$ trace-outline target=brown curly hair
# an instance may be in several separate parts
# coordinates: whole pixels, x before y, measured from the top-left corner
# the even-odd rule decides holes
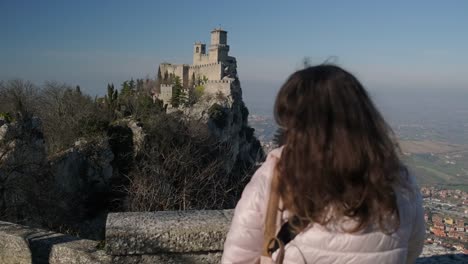
[[[398,184],[404,185],[403,178],[407,177],[407,171],[399,159],[399,149],[391,129],[374,105],[361,83],[351,74],[336,65],[320,65],[301,70],[293,73],[279,91],[275,104],[275,120],[284,131],[284,147],[277,168],[280,176],[279,193],[286,210],[291,214],[294,230],[299,233],[311,224],[316,223],[326,226],[331,223],[346,219],[354,220],[355,226],[344,231],[348,232],[356,232],[375,225],[384,233],[393,233],[400,225],[395,189]]]

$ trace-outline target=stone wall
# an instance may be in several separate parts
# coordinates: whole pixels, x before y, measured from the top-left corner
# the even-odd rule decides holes
[[[164,63],[160,64],[160,70],[163,77],[167,71],[168,75],[173,74],[180,77],[181,79],[182,84],[184,88],[188,87],[189,77],[189,65],[185,64],[176,64]]]
[[[209,54],[203,53],[198,53],[194,52],[193,65],[201,65],[210,63],[210,59]],[[199,47],[200,49],[202,48],[200,47]]]
[[[172,93],[173,85],[171,85],[161,84],[160,93],[158,97],[161,100],[166,104],[168,104],[170,101],[172,97]]]
[[[229,97],[231,97],[231,86],[232,80],[222,80],[218,81],[209,81],[203,85],[205,86],[204,92],[207,94],[211,94],[215,95],[219,93],[220,92],[221,93],[228,98]]]
[[[216,62],[211,63],[198,65],[193,65],[189,67],[188,74],[188,78],[192,78],[193,73],[197,79],[200,76],[202,79],[204,75],[209,80],[219,80],[222,78],[223,68],[222,64],[217,62]]]
[[[144,263],[219,263],[221,258],[225,236],[228,231],[233,212],[232,210],[213,210],[211,211],[178,211],[137,213],[112,213],[108,215],[105,241],[93,241],[5,222],[0,222],[0,263],[5,264],[47,263],[56,264],[106,264],[115,263],[119,264]],[[468,263],[468,256],[463,254],[448,250],[436,245],[426,245],[421,256],[415,263],[421,264],[430,263],[451,263],[455,264]]]

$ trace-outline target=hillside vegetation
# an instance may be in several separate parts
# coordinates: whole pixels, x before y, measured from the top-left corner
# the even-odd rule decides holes
[[[233,208],[259,159],[264,158],[259,142],[253,135],[253,129],[247,126],[247,110],[241,100],[234,102],[231,106],[220,103],[204,112],[209,113],[206,119],[196,119],[176,110],[168,114],[160,101],[151,97],[151,91],[158,82],[153,80],[133,79],[123,83],[120,89],[109,83],[105,97],[93,98],[83,93],[80,88],[57,82],[48,82],[41,86],[22,80],[0,81],[0,196],[0,220],[38,226],[91,238],[102,238],[106,213],[110,211],[141,211]]]

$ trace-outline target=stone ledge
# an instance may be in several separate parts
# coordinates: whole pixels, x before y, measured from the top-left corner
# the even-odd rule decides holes
[[[215,264],[221,263],[221,251],[216,253],[206,253],[200,254],[180,253],[169,254],[151,255],[145,255],[123,256],[112,256],[112,264],[169,264],[192,263]]]
[[[122,237],[113,237],[114,240],[108,241],[107,250],[117,249],[121,250],[129,240],[133,250],[148,251],[144,253],[124,253],[111,255],[100,249],[98,241],[85,240],[57,233],[0,221],[0,264],[41,264],[45,263],[56,264],[128,264],[139,263],[144,264],[157,263],[220,263],[224,239],[232,217],[233,210],[215,211],[162,212],[148,213],[119,213],[111,215],[114,230],[114,234],[130,236],[128,238]],[[416,264],[460,264],[468,263],[468,255],[446,249],[437,245],[425,245],[422,253]],[[113,245],[108,243],[118,243]]]
[[[222,251],[225,237],[229,229],[230,223],[232,216],[232,210],[206,210],[204,211],[174,211],[143,213],[112,213],[108,215],[106,227],[106,252],[111,255],[142,255],[146,254],[153,255],[161,253],[185,253]]]
[[[30,249],[29,244],[25,238],[28,234],[28,232],[16,225],[10,223],[4,222],[0,222],[0,263],[11,263],[24,264],[32,262],[32,254]]]
[[[86,262],[85,259],[93,259],[94,256],[100,256],[106,253],[101,250],[101,253],[92,253],[91,251],[97,247],[89,247],[99,242],[88,240],[84,240],[74,237],[41,229],[28,227],[6,222],[0,222],[0,263],[5,264],[29,264],[33,263],[38,264],[54,263],[49,258],[55,253],[56,263],[107,263],[105,262]],[[75,250],[73,254],[78,261],[73,262],[60,260],[62,256],[56,254],[60,252],[70,252],[70,250],[64,250],[71,245],[82,245],[82,254],[76,254],[80,250]],[[88,253],[89,257],[83,257]]]
[[[49,257],[49,264],[106,264],[115,263],[111,261],[111,257],[106,254],[104,250],[98,250],[99,242],[90,240],[77,240],[60,244],[53,246],[52,250]]]

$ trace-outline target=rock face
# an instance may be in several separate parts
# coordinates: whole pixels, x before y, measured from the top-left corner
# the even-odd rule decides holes
[[[216,135],[220,137],[222,141],[230,142],[231,146],[233,161],[232,166],[244,164],[253,165],[264,157],[264,154],[259,141],[254,135],[254,129],[248,125],[248,116],[249,112],[242,99],[242,91],[239,79],[235,79],[231,84],[231,96],[221,104],[215,104],[211,106],[208,112],[209,118],[208,124],[214,133]],[[220,122],[215,115],[216,109],[212,109],[217,105],[221,105],[224,108],[217,109],[226,113],[224,122]]]
[[[34,117],[11,123],[9,123],[0,118],[0,159],[1,165],[0,172],[5,176],[8,174],[27,174],[34,173],[46,164],[46,156],[47,158],[45,143],[42,131],[42,124],[39,119]],[[17,163],[21,160],[21,164]]]
[[[230,158],[226,169],[229,173],[236,167],[243,167],[248,168],[260,161],[264,158],[264,153],[260,143],[254,135],[254,129],[249,126],[248,121],[249,112],[242,98],[242,91],[240,82],[238,78],[230,78],[228,83],[222,83],[230,91],[227,95],[223,93],[210,93],[203,96],[195,105],[181,109],[185,114],[191,118],[204,121],[208,126],[213,134],[222,142],[227,143],[230,147]],[[176,109],[169,109],[169,111],[176,111]]]
[[[74,147],[53,156],[50,161],[51,169],[55,184],[61,190],[67,193],[72,194],[86,190],[86,192],[93,192],[104,191],[108,188],[110,179],[113,173],[113,169],[110,163],[114,160],[114,155],[106,141],[90,142],[80,140],[76,142]]]
[[[19,115],[15,122],[0,121],[0,214],[3,220],[34,225],[63,226],[73,226],[81,231],[82,227],[90,230],[85,232],[89,234],[96,233],[93,237],[103,236],[104,231],[105,211],[102,215],[106,194],[110,189],[109,181],[113,173],[113,169],[110,164],[114,156],[106,140],[97,140],[93,142],[77,141],[74,147],[48,158],[40,119],[33,117],[24,118]],[[100,218],[100,225],[96,219],[97,214]]]
[[[63,214],[63,221],[68,225],[79,232],[81,236],[88,238],[98,239],[102,237],[104,233],[104,228],[105,218],[110,198],[111,186],[110,182],[113,175],[113,168],[111,163],[115,157],[107,141],[103,139],[99,139],[93,142],[87,142],[83,139],[76,142],[74,147],[57,154],[50,158],[50,173],[51,181],[60,198],[54,206]]]
[[[19,115],[16,122],[8,122],[0,118],[0,214],[7,219],[13,219],[22,215],[29,210],[30,204],[34,197],[39,191],[39,185],[44,179],[43,169],[47,167],[47,159],[46,148],[42,132],[42,125],[39,119],[35,118],[23,118]]]

